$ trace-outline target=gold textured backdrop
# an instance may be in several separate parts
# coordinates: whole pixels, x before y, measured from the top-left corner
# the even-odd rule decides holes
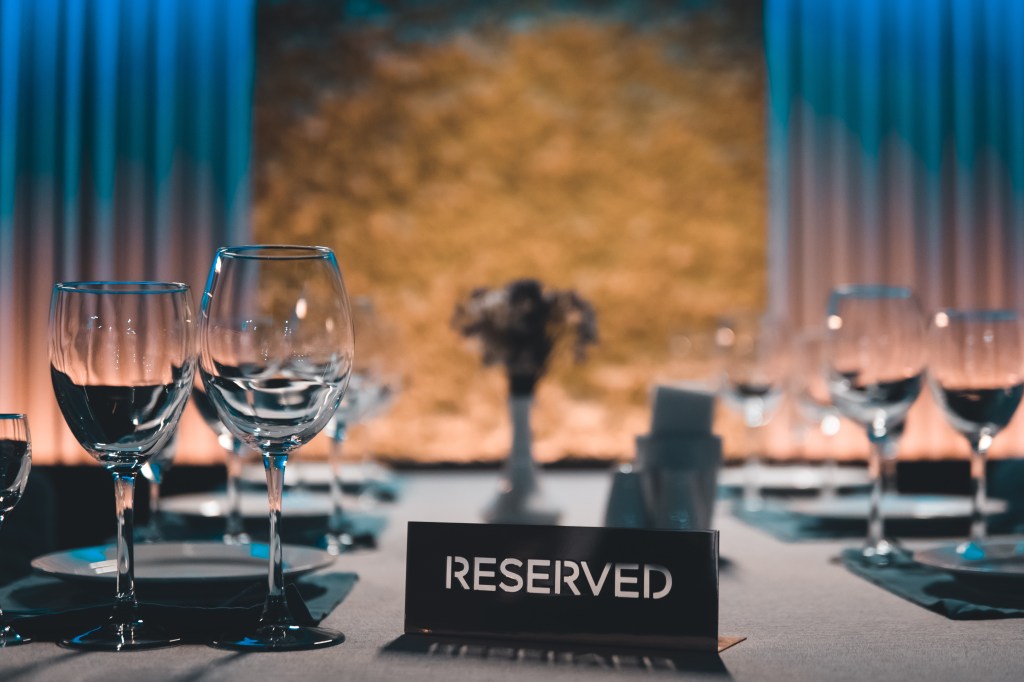
[[[503,457],[509,445],[503,373],[480,367],[479,356],[448,327],[453,306],[476,285],[496,286],[516,277],[536,277],[558,288],[575,288],[597,308],[601,341],[587,364],[574,368],[567,356],[559,359],[539,389],[534,417],[536,455],[541,459],[629,456],[634,435],[647,429],[649,387],[655,378],[696,376],[708,370],[699,360],[671,363],[673,334],[706,330],[721,311],[761,306],[765,287],[764,74],[759,10],[754,3],[709,3],[702,10],[666,9],[665,3],[640,3],[632,15],[609,10],[510,12],[495,4],[490,13],[463,15],[463,3],[441,3],[443,15],[398,7],[370,22],[343,15],[329,4],[284,2],[260,6],[255,103],[253,235],[258,241],[326,244],[336,249],[352,294],[370,294],[398,331],[405,381],[399,400],[387,418],[354,433],[349,452],[367,449],[395,458],[465,461]]]

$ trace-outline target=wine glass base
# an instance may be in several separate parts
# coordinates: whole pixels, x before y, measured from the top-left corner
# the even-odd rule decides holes
[[[268,651],[292,651],[324,648],[340,644],[345,641],[345,635],[339,632],[317,627],[293,625],[263,625],[247,636],[235,638],[229,637],[211,642],[210,646],[217,648],[251,652]]]
[[[354,539],[351,534],[344,532],[339,533],[327,533],[320,539],[319,546],[332,556],[337,556],[352,551],[355,543]]]
[[[60,645],[67,648],[102,651],[144,650],[174,646],[182,643],[182,638],[169,635],[159,627],[149,625],[141,621],[135,621],[125,624],[110,622],[72,638],[61,641]]]
[[[16,646],[22,644],[30,643],[32,639],[21,635],[12,629],[11,626],[8,625],[0,628],[0,647]]]
[[[247,533],[243,532],[238,534],[226,533],[222,536],[222,542],[226,545],[235,546],[252,544],[251,536]]]
[[[875,544],[866,546],[862,549],[861,556],[864,563],[880,567],[888,566],[892,564],[900,557],[904,555],[904,551],[895,544],[884,539]]]

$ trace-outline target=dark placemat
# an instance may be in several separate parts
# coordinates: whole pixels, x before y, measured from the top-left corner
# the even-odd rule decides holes
[[[19,632],[40,640],[59,640],[105,622],[111,611],[113,581],[94,584],[66,581],[51,577],[33,575],[19,580],[0,589],[0,606]],[[242,586],[206,585],[144,587],[138,591],[143,618],[183,637],[186,641],[201,642],[228,630],[244,629],[258,620],[266,593],[266,582],[260,581]],[[299,624],[316,625],[346,598],[358,579],[355,573],[327,572],[305,576],[285,587],[290,609]]]
[[[784,501],[768,499],[760,511],[747,511],[739,500],[734,502],[732,508],[733,515],[749,525],[785,542],[794,542],[862,538],[866,536],[867,524],[865,520],[844,520],[820,519],[788,511]],[[966,537],[969,531],[969,519],[902,520],[890,519],[886,521],[886,535],[898,538],[945,538]],[[1020,526],[1020,518],[1016,515],[1002,514],[989,517],[989,529],[991,534],[1016,533]]]
[[[995,587],[975,581],[966,581],[958,579],[949,573],[917,563],[910,556],[898,558],[893,565],[882,567],[873,566],[862,561],[859,549],[843,550],[841,557],[844,566],[851,572],[911,602],[954,620],[980,620],[1024,617],[1024,584],[1017,590],[1008,589],[1005,584]]]

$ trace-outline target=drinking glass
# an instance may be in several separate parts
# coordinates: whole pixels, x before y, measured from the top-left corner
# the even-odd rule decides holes
[[[807,426],[816,430],[826,439],[830,439],[839,432],[841,425],[839,412],[832,403],[827,384],[824,334],[813,330],[805,330],[794,339],[794,356],[800,360],[794,364],[792,374],[792,392],[802,432],[805,436]],[[822,463],[823,473],[821,491],[822,497],[833,497],[836,493],[836,461],[832,452],[825,452]]]
[[[177,437],[177,430],[159,451],[153,454],[143,466],[140,471],[145,479],[149,482],[149,520],[146,526],[136,534],[136,538],[143,542],[161,542],[165,540],[165,535],[162,514],[160,507],[160,490],[165,473],[171,467],[176,453]]]
[[[862,553],[865,561],[884,566],[891,562],[896,546],[885,538],[881,506],[885,480],[883,469],[896,455],[896,441],[910,409],[920,392],[925,364],[925,331],[922,314],[916,299],[909,288],[878,285],[853,285],[840,287],[832,291],[828,303],[826,323],[828,386],[833,403],[842,414],[865,429],[871,446],[869,469],[872,485],[869,507],[867,539]]]
[[[330,494],[332,501],[332,512],[328,519],[328,527],[323,539],[323,545],[330,554],[340,554],[352,546],[351,519],[343,503],[342,454],[343,444],[351,427],[380,415],[392,402],[398,379],[393,374],[393,345],[391,331],[376,312],[376,307],[370,297],[360,296],[352,299],[352,314],[356,348],[356,358],[348,388],[328,430],[332,442],[329,450]],[[359,489],[363,497],[374,494],[375,481],[369,454],[365,454],[362,463]]]
[[[720,393],[726,405],[740,413],[743,418],[747,433],[746,466],[743,494],[743,506],[753,512],[763,507],[760,486],[760,457],[763,446],[763,427],[767,425],[781,404],[786,373],[785,333],[781,322],[777,317],[766,314],[757,315],[749,314],[721,319],[714,337],[721,365]]]
[[[23,495],[31,467],[31,440],[26,416],[22,414],[0,414],[0,527],[7,513],[11,512]],[[12,646],[27,643],[32,640],[19,634],[6,622],[2,609],[0,609],[0,647]]]
[[[289,453],[309,441],[328,424],[343,396],[353,365],[354,346],[351,315],[342,276],[333,252],[325,247],[259,245],[222,248],[217,252],[203,298],[200,326],[200,370],[208,395],[222,421],[236,437],[262,453],[267,479],[270,531],[269,591],[260,620],[248,634],[217,639],[213,646],[245,650],[299,650],[334,645],[345,640],[340,632],[296,624],[288,609],[283,589],[280,530],[283,477]]]
[[[196,362],[194,323],[189,289],[186,284],[158,282],[70,282],[55,285],[50,314],[50,355],[52,384],[64,418],[79,443],[113,475],[117,514],[117,576],[115,604],[110,622],[61,643],[69,647],[115,651],[167,646],[181,640],[141,620],[134,588],[133,540],[133,503],[135,479],[140,469],[172,436],[189,395]]]
[[[947,309],[933,315],[929,338],[929,384],[950,425],[967,439],[971,448],[972,518],[969,539],[957,547],[958,554],[969,559],[981,559],[985,557],[982,543],[986,535],[986,456],[994,437],[1008,425],[1020,402],[1024,391],[1024,346],[1019,315],[1012,310],[957,310]]]
[[[225,452],[225,462],[227,475],[226,488],[226,501],[225,528],[222,539],[225,544],[232,545],[251,544],[251,537],[245,532],[241,509],[240,483],[242,466],[245,462],[248,452],[241,440],[232,435],[221,419],[209,397],[201,380],[194,384],[192,392],[192,401],[206,424],[216,435],[218,443]]]

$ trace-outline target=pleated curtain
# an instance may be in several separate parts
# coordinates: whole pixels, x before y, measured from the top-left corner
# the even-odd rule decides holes
[[[821,324],[829,288],[846,282],[880,282],[913,286],[927,311],[943,307],[1024,307],[1024,1],[1000,0],[767,0],[765,18],[769,97],[769,295],[771,306],[801,328]],[[903,449],[906,456],[944,456],[963,447],[926,395],[911,416]],[[1024,453],[1024,432],[1020,414],[1011,431],[996,440],[997,451]]]
[[[83,453],[62,422],[50,385],[47,352],[49,301],[55,280],[153,279],[185,281],[192,286],[197,304],[214,250],[221,245],[244,242],[248,233],[254,13],[253,0],[3,0],[0,4],[0,411],[28,412],[36,460],[43,463],[82,461]],[[186,457],[216,447],[206,435],[195,429],[198,440],[185,442]]]

